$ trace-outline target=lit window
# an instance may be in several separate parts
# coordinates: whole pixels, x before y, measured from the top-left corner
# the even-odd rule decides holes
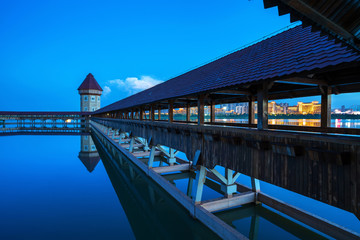
[[[95,101],[95,96],[91,96],[91,101]]]
[[[85,95],[84,97],[84,101],[88,101],[88,96]]]
[[[91,150],[93,151],[97,150],[96,149],[95,145],[91,145]]]
[[[93,106],[92,111],[95,111],[95,108]]]
[[[88,108],[86,107],[84,107],[84,111],[88,111]]]
[[[88,151],[88,145],[84,145],[84,151]]]
[[[100,101],[100,96],[98,96],[97,99],[97,101]]]
[[[88,136],[87,135],[83,138],[86,140],[88,140]]]

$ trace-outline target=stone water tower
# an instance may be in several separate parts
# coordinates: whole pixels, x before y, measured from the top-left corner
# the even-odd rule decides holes
[[[91,73],[89,73],[78,89],[78,91],[80,95],[80,111],[87,112],[92,112],[97,110],[100,109],[100,102],[103,89],[100,86]]]
[[[101,95],[103,90],[102,89],[91,73],[89,73],[78,89],[80,96],[80,111],[87,112],[92,112],[98,110],[100,107],[100,101]],[[89,172],[92,172],[98,163],[100,158],[95,145],[92,139],[91,135],[82,135],[81,138],[81,150],[79,153],[79,158]]]

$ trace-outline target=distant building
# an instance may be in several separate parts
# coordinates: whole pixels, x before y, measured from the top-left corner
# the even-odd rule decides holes
[[[78,91],[80,95],[80,111],[87,112],[92,112],[97,110],[100,109],[100,102],[103,89],[100,86],[91,73],[89,73],[78,89]]]

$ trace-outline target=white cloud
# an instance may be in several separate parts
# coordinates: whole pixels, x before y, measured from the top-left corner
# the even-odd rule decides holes
[[[111,91],[111,88],[108,86],[104,86],[103,93],[104,96],[108,95]]]
[[[129,77],[124,80],[120,79],[116,79],[108,81],[109,84],[115,86],[124,90],[130,93],[131,94],[133,94],[152,87],[162,82],[163,81],[157,80],[149,76],[141,76],[140,78],[134,77]]]

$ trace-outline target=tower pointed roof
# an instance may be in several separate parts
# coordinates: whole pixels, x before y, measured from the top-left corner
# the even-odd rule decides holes
[[[103,91],[103,90],[95,79],[93,75],[90,72],[86,77],[85,79],[79,87],[78,90],[87,90],[91,89],[94,90]]]

